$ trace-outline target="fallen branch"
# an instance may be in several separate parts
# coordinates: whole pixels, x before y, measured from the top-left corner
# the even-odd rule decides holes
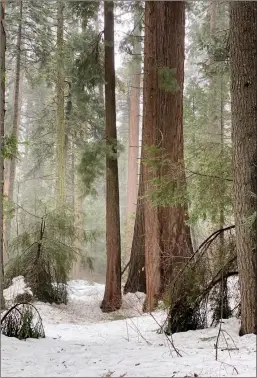
[[[174,350],[176,352],[177,356],[182,357],[182,356],[178,349],[175,347],[174,342],[172,337],[172,333],[170,336],[170,339],[166,333],[164,333],[167,340]],[[153,318],[156,323],[160,328],[159,329],[163,328],[164,327],[160,325],[160,324],[155,318],[151,312],[150,311],[150,316]]]
[[[121,278],[129,266],[131,261],[130,259],[129,262],[126,264],[121,273]]]
[[[235,225],[233,225],[217,230],[207,237],[200,245],[197,249],[190,257],[187,261],[186,263],[180,271],[178,272],[176,277],[174,281],[176,284],[180,276],[181,278],[182,276],[182,275],[188,266],[192,261],[197,254],[205,247],[204,253],[207,249],[208,249],[215,239],[223,232],[231,230],[235,228]],[[170,294],[173,294],[173,290],[172,293]],[[173,288],[174,290],[174,285]]]

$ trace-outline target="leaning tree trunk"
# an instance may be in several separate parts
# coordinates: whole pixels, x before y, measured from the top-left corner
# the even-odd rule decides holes
[[[233,163],[234,177],[234,207],[236,231],[236,241],[241,300],[241,327],[240,334],[257,333],[257,214],[257,89],[257,2],[239,1],[232,1],[230,5],[231,39],[230,51],[231,71],[232,128]]]
[[[155,191],[155,179],[169,182],[168,189],[175,188],[175,193],[183,193],[185,189],[185,179],[183,141],[183,92],[184,70],[185,2],[176,1],[170,2],[161,1],[157,2],[147,1],[145,9],[145,52],[144,81],[144,112],[143,117],[144,151],[146,146],[155,146],[155,152],[162,167],[154,171],[145,158],[144,181],[147,195]],[[145,202],[145,249],[147,294],[145,306],[146,312],[154,309],[158,300],[168,289],[172,275],[192,252],[192,248],[189,228],[185,223],[187,219],[187,208],[183,205],[170,204],[154,207],[148,197]],[[165,164],[167,158],[169,163]]]
[[[141,52],[140,29],[139,23],[140,21],[140,15],[136,15],[134,25],[134,37],[135,39],[133,51],[132,72],[132,77],[130,93],[129,127],[129,136],[128,159],[128,175],[127,194],[126,225],[126,254],[129,258],[133,237],[133,232],[135,221],[134,217],[136,213],[138,186],[138,178],[139,166],[138,162],[139,154],[139,136],[140,114],[140,94],[141,72]]]
[[[131,253],[130,258],[128,278],[124,288],[124,294],[129,293],[142,292],[146,293],[146,286],[145,263],[145,230],[144,207],[144,197],[143,199],[144,192],[143,183],[144,185],[143,174],[143,167],[141,163],[140,171],[140,175],[138,195],[136,213],[136,217],[135,222]]]
[[[106,139],[108,148],[106,160],[106,239],[107,259],[106,282],[104,298],[101,307],[103,312],[110,312],[119,309],[122,303],[121,292],[121,251],[120,228],[119,197],[118,165],[117,146],[116,114],[115,93],[115,73],[114,50],[114,5],[113,1],[104,1],[104,23],[105,27],[104,31],[105,47],[105,101],[106,123]]]
[[[3,152],[4,142],[4,128],[5,106],[5,57],[6,45],[5,22],[5,3],[1,1],[0,8],[0,43],[1,47],[0,52],[0,74],[1,78],[0,85],[1,86],[0,91],[0,271],[1,279],[0,283],[1,287],[0,310],[5,307],[4,304],[3,289],[4,267],[4,254],[3,231],[3,205],[4,183],[4,156]]]
[[[57,109],[57,172],[56,195],[56,200],[58,209],[62,211],[65,201],[65,162],[66,158],[65,127],[64,96],[64,39],[63,35],[64,31],[64,1],[58,1],[57,14],[57,57],[56,64],[57,72],[56,87]]]

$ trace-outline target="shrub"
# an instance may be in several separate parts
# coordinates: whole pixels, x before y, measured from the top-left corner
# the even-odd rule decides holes
[[[9,337],[13,337],[17,338],[21,340],[29,338],[44,338],[45,334],[41,318],[39,313],[33,305],[25,303],[17,303],[6,312],[1,321],[1,330],[2,334]]]

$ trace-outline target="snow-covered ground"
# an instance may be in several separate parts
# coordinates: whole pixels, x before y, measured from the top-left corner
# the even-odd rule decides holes
[[[41,303],[35,303],[42,317],[47,338],[39,340],[31,339],[22,341],[12,338],[1,336],[1,377],[8,377],[119,377],[195,377],[234,377],[256,377],[256,336],[252,335],[238,337],[239,321],[234,318],[224,322],[222,329],[227,332],[221,332],[218,354],[218,361],[215,360],[215,351],[214,346],[218,332],[217,327],[208,329],[175,334],[172,341],[182,357],[178,356],[172,347],[170,338],[156,332],[166,316],[164,312],[156,312],[151,315],[142,315],[141,310],[144,297],[142,294],[128,295],[124,296],[122,309],[112,314],[103,314],[99,307],[101,301],[103,297],[104,285],[95,284],[84,281],[70,281],[69,286],[69,295],[70,299],[68,305],[55,306]],[[24,290],[24,284],[21,276],[12,286],[3,293],[10,302],[11,298]]]

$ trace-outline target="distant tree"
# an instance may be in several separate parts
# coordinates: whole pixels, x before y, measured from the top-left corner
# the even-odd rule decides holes
[[[14,96],[13,117],[12,134],[14,138],[18,141],[20,121],[21,103],[21,96],[22,92],[21,87],[22,84],[21,69],[22,41],[23,16],[23,1],[19,0],[18,7],[19,5],[19,14],[17,35],[16,52],[16,60],[14,90]],[[14,186],[16,171],[16,160],[15,155],[10,161],[8,176],[8,200],[13,201]]]
[[[15,59],[15,68],[14,91],[13,111],[12,120],[12,127],[11,134],[14,140],[18,143],[19,134],[20,126],[20,121],[22,98],[22,67],[21,63],[22,59],[22,40],[23,18],[23,1],[19,0],[18,6],[19,8],[19,13],[18,24],[17,37]],[[13,202],[16,171],[17,159],[15,155],[11,157],[11,158],[6,165],[6,173],[5,186],[4,190],[8,195],[8,200]],[[8,244],[10,237],[11,218],[6,221],[5,234],[5,240],[6,244]]]
[[[252,333],[257,334],[257,215],[257,98],[257,33],[257,2],[240,1],[230,3],[231,43],[230,48],[231,72],[232,129],[234,185],[234,207],[236,231],[236,241],[241,300],[241,335]]]
[[[129,135],[128,158],[128,176],[127,193],[126,224],[126,254],[129,258],[132,243],[137,201],[138,188],[139,160],[139,137],[140,115],[140,101],[141,89],[140,91],[141,79],[141,24],[142,10],[137,9],[134,13],[133,47],[132,55],[131,70],[132,76],[130,88],[130,99],[129,103],[130,107],[129,112]]]
[[[106,282],[104,297],[101,306],[102,312],[110,312],[119,309],[122,303],[121,292],[121,251],[120,228],[119,197],[118,163],[117,148],[116,112],[115,95],[115,73],[114,50],[114,5],[113,1],[104,1],[104,30],[105,52],[105,101],[106,123],[106,141],[108,149],[106,159],[106,239],[107,259]]]
[[[56,164],[57,182],[56,193],[57,205],[61,210],[64,205],[65,201],[65,138],[65,134],[64,91],[64,82],[65,78],[64,73],[64,10],[64,1],[58,1],[57,6],[57,47],[56,70],[56,88],[57,116],[56,120],[57,130],[57,159]]]

